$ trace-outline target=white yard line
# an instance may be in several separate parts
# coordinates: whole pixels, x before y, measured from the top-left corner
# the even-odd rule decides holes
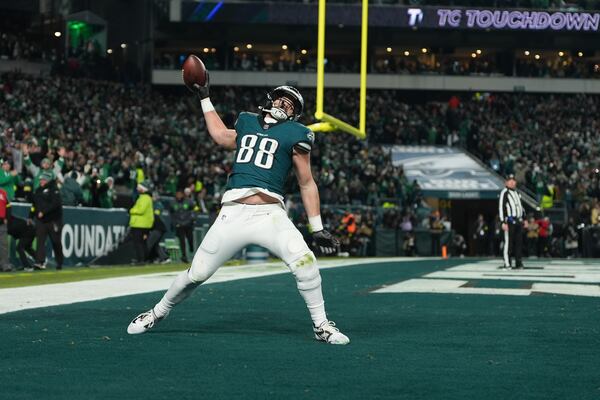
[[[599,261],[545,260],[539,260],[535,262],[526,262],[524,270],[499,270],[497,260],[487,260],[478,262],[470,262],[429,273],[417,279],[410,279],[380,288],[372,293],[432,293],[529,296],[533,293],[542,293],[594,297],[600,297],[600,266]],[[474,287],[468,284],[472,281],[513,281],[530,282],[529,288],[512,288]]]
[[[165,272],[161,273],[63,283],[0,289],[0,314],[29,309],[76,303],[166,290],[179,272]],[[210,284],[235,280],[252,278],[285,273],[289,271],[282,262],[221,268],[206,284]],[[419,260],[435,260],[440,258],[374,258],[329,260],[319,261],[319,265],[322,269],[364,264],[370,264],[388,262],[413,262]]]

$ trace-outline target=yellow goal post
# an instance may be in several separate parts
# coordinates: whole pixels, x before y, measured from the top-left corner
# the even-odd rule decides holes
[[[326,12],[326,0],[319,0],[318,11],[318,38],[317,61],[317,73],[316,106],[315,117],[319,122],[309,126],[314,132],[327,132],[339,130],[349,133],[361,139],[366,139],[366,96],[367,74],[368,12],[368,0],[362,0],[361,39],[360,82],[359,119],[359,127],[357,128],[352,125],[324,112],[324,86],[325,46]]]

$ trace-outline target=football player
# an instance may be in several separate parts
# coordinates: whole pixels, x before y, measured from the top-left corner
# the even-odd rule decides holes
[[[233,129],[228,129],[217,113],[209,97],[208,76],[205,86],[195,85],[189,88],[199,96],[208,131],[216,144],[235,151],[235,160],[222,201],[222,209],[196,252],[190,268],[178,275],[164,296],[152,309],[137,316],[128,327],[128,334],[138,334],[146,332],[167,316],[173,307],[189,296],[196,287],[209,279],[220,266],[240,250],[250,244],[263,246],[283,260],[295,277],[298,290],[305,301],[313,322],[313,331],[316,339],[331,344],[348,344],[350,339],[336,328],[335,323],[327,319],[321,287],[321,277],[315,256],[303,239],[302,235],[289,219],[284,206],[284,184],[292,167],[299,183],[302,200],[308,216],[315,242],[325,254],[333,254],[340,244],[323,226],[320,214],[320,203],[318,189],[311,172],[310,155],[315,135],[305,126],[297,122],[303,110],[304,100],[298,90],[290,86],[280,86],[268,93],[266,106],[260,108],[261,114],[245,112],[240,113]]]

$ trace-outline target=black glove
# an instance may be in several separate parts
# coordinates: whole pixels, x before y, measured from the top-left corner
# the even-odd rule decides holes
[[[209,73],[210,72],[206,71],[206,81],[204,86],[198,85],[200,84],[195,83],[190,89],[192,92],[196,93],[200,100],[202,100],[209,97]]]
[[[323,254],[328,255],[336,253],[338,249],[340,244],[337,238],[336,238],[328,231],[324,229],[313,233],[313,238],[316,244],[316,245]]]

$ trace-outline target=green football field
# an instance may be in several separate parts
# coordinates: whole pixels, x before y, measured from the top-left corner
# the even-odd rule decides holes
[[[405,262],[387,262],[323,269],[322,276],[328,314],[352,340],[348,346],[334,346],[316,342],[312,336],[310,319],[291,275],[284,274],[205,285],[147,335],[127,336],[125,327],[136,314],[149,308],[162,296],[158,292],[0,314],[0,380],[0,399],[330,399],[600,399],[600,297],[534,292],[524,295],[536,280],[570,281],[581,269],[581,281],[571,289],[582,294],[598,285],[581,282],[600,271],[599,264],[534,264],[534,268],[516,273],[497,274],[489,268],[476,277],[465,278],[464,291],[505,289],[516,295],[400,292],[376,293],[372,291],[408,281],[435,285],[475,273],[477,263],[467,267],[455,277],[428,277],[474,261],[456,260],[425,260]]]

